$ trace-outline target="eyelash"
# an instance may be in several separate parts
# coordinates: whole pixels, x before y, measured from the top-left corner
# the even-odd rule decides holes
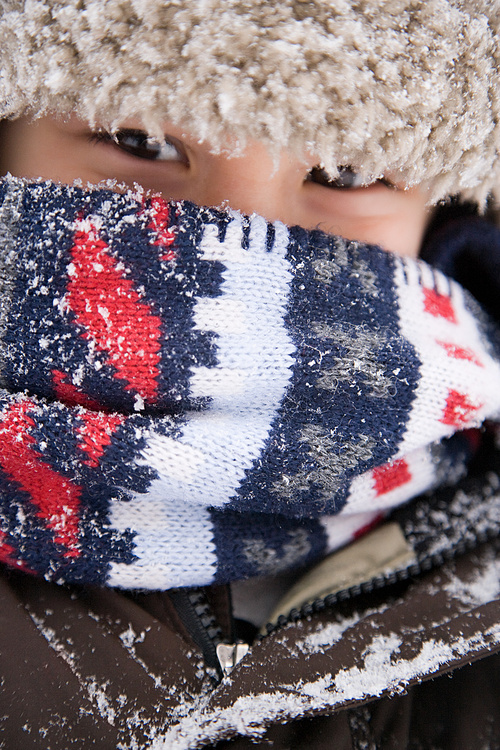
[[[182,148],[181,144],[177,145],[173,140],[166,138],[161,142],[151,137],[144,131],[137,129],[123,129],[112,133],[102,130],[92,133],[90,137],[90,142],[110,144],[116,148],[134,157],[148,161],[177,162],[189,165],[189,160]],[[337,177],[333,178],[319,165],[310,170],[306,177],[306,181],[331,189],[347,191],[369,187],[350,166],[341,166]],[[395,187],[383,177],[369,184],[383,184],[391,189]]]

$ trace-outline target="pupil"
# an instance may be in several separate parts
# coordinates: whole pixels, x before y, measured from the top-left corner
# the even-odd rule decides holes
[[[347,166],[341,166],[337,177],[331,177],[322,167],[315,167],[310,174],[310,179],[317,183],[328,187],[337,188],[352,188],[361,186],[362,182],[360,178],[352,168]]]
[[[122,149],[132,154],[141,156],[141,157],[153,160],[157,157],[161,150],[161,144],[148,137],[147,134],[141,131],[118,131],[115,136],[116,142]]]

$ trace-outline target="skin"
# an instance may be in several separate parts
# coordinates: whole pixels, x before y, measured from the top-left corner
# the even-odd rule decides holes
[[[425,193],[418,188],[405,190],[379,181],[360,187],[340,187],[317,179],[317,158],[308,154],[301,158],[283,152],[278,163],[259,142],[249,142],[242,156],[214,155],[206,143],[200,142],[180,128],[165,121],[164,128],[166,141],[161,153],[155,143],[155,159],[144,158],[144,153],[151,153],[150,141],[145,149],[125,150],[123,140],[114,141],[110,135],[98,135],[85,123],[75,118],[67,120],[45,117],[33,121],[24,117],[1,125],[2,154],[0,173],[30,178],[43,178],[70,184],[77,179],[96,184],[112,178],[131,186],[135,183],[175,200],[190,200],[200,205],[229,206],[248,214],[255,212],[271,221],[280,220],[289,225],[297,224],[307,229],[315,228],[351,239],[380,245],[384,249],[404,256],[417,257],[429,216]],[[129,121],[123,124],[122,130],[140,130],[140,123]],[[132,143],[138,142],[135,134]]]

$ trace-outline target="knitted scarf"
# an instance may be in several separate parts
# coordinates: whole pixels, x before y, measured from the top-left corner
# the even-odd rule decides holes
[[[0,182],[0,556],[7,565],[53,580],[152,589],[198,585],[278,572],[309,563],[353,538],[388,510],[435,486],[457,481],[470,453],[466,431],[500,415],[500,340],[496,327],[462,287],[423,262],[400,258],[372,246],[263,220],[131,192],[123,194],[7,178]]]

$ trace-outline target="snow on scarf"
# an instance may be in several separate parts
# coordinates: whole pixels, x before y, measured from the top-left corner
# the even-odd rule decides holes
[[[81,189],[7,178],[0,183],[0,555],[6,564],[57,581],[97,583],[129,588],[163,588],[198,585],[281,571],[310,562],[351,539],[386,510],[456,476],[463,470],[467,442],[460,432],[500,413],[500,370],[497,332],[463,288],[422,262],[403,259],[363,244],[280,224],[137,194]]]

